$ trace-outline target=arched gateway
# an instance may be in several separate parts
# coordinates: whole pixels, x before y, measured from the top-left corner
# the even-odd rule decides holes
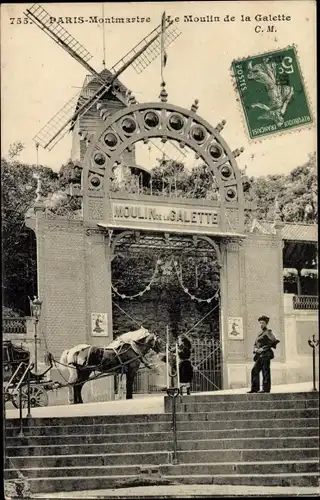
[[[238,169],[236,158],[243,150],[232,151],[221,135],[225,121],[213,127],[197,114],[198,100],[187,110],[167,102],[168,95],[163,84],[159,102],[138,104],[132,96],[128,107],[117,110],[110,115],[110,110],[99,105],[99,125],[94,133],[84,133],[81,140],[85,145],[81,169],[82,218],[70,220],[47,217],[42,201],[35,204],[35,217],[28,220],[28,225],[36,230],[38,254],[38,283],[39,293],[44,302],[42,326],[50,351],[57,356],[64,348],[83,342],[98,345],[107,345],[112,339],[115,331],[134,329],[137,322],[147,320],[147,327],[164,330],[167,323],[173,335],[191,328],[190,310],[199,304],[198,319],[207,314],[211,306],[216,305],[212,329],[208,328],[204,335],[217,338],[221,347],[223,372],[218,386],[225,388],[246,385],[250,366],[252,343],[256,333],[256,317],[264,311],[272,318],[275,331],[282,330],[282,309],[281,256],[282,248],[280,224],[274,235],[245,234],[243,185],[247,180]],[[135,150],[140,141],[145,144],[154,139],[175,141],[183,149],[188,148],[207,166],[214,180],[215,194],[211,199],[194,199],[177,195],[177,190],[170,191],[169,197],[149,181],[148,188],[131,194],[120,187],[114,188],[115,171],[122,165],[134,164]],[[144,283],[131,295],[116,286],[116,261],[129,254],[138,259],[145,249],[151,249],[150,280]],[[183,263],[192,257],[196,269],[202,255],[211,274],[212,295],[199,296],[185,285],[183,277]],[[144,308],[150,314],[144,317],[143,308],[137,305],[152,289],[152,285],[157,276],[171,274],[163,270],[169,268],[175,276],[178,288],[170,289],[171,306],[161,310],[156,321],[155,296],[159,296],[157,286],[151,295],[152,304]],[[179,303],[180,312],[172,315],[172,305]],[[127,323],[120,318],[122,313],[126,317]]]

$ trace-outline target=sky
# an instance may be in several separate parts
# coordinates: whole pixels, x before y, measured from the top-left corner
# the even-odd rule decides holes
[[[93,56],[90,63],[99,72],[102,68],[104,38],[106,67],[110,67],[114,64],[147,34],[159,25],[162,12],[180,19],[175,23],[181,34],[167,50],[168,58],[164,74],[169,102],[189,110],[195,99],[199,99],[198,114],[214,126],[224,118],[227,122],[222,135],[232,149],[244,147],[245,151],[238,159],[239,168],[247,167],[247,174],[255,176],[288,172],[308,159],[308,155],[316,150],[316,128],[301,129],[255,142],[249,140],[242,113],[233,84],[230,67],[233,60],[265,53],[295,44],[309,99],[309,104],[313,113],[316,106],[315,2],[307,0],[270,1],[162,2],[107,3],[54,3],[41,5],[54,17],[72,17],[72,23],[62,24]],[[11,142],[22,141],[26,147],[19,159],[27,163],[36,163],[36,150],[33,138],[37,133],[80,88],[87,73],[84,68],[36,26],[24,23],[24,11],[33,4],[1,4],[1,64],[2,74],[1,125],[2,155],[6,155]],[[160,89],[160,57],[141,74],[136,74],[131,67],[122,75],[121,80],[133,93],[139,102],[158,101]],[[69,133],[51,152],[39,148],[39,162],[56,170],[70,157],[71,137]],[[74,18],[96,16],[101,17],[104,10],[104,17],[149,17],[151,22],[111,23],[100,24],[75,22]],[[185,15],[194,17],[208,16],[221,19],[211,22],[185,22]],[[291,17],[286,20],[260,21],[259,16]],[[137,163],[147,161],[145,151]],[[274,32],[267,32],[268,25],[274,25]],[[250,17],[250,21],[241,21],[241,15]],[[234,15],[234,22],[223,20]],[[159,156],[158,151],[152,155]]]

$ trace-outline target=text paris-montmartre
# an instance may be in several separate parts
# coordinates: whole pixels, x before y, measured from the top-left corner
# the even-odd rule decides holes
[[[83,16],[71,17],[50,17],[50,23],[67,24],[80,24],[84,23],[103,24],[121,24],[150,23],[152,18],[147,16],[145,17],[140,16],[132,17],[101,17],[97,16],[81,17]],[[223,16],[207,15],[201,15],[197,16],[192,14],[186,14],[183,16],[165,16],[168,22],[172,21],[177,23],[181,22],[188,23],[203,23],[226,22],[235,21],[239,19],[231,14],[227,14]],[[259,22],[276,22],[291,21],[291,17],[284,14],[275,14],[277,15],[269,14],[265,15],[261,14],[257,14],[253,17],[243,14],[240,15],[240,22],[243,21],[249,22],[253,20]]]

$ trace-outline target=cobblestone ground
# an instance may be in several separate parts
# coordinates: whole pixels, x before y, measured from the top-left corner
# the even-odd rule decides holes
[[[254,486],[202,485],[171,485],[169,486],[148,486],[129,488],[125,488],[102,490],[92,490],[87,491],[44,494],[34,495],[34,498],[43,499],[68,499],[72,500],[83,499],[97,499],[102,500],[118,498],[128,499],[133,498],[180,498],[205,497],[210,498],[218,496],[239,496],[243,497],[254,496],[270,496],[274,497],[283,496],[314,496],[318,497],[320,493],[320,488],[302,487],[268,487]]]

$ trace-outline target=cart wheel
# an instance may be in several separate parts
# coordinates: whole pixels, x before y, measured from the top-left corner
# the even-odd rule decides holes
[[[46,392],[42,386],[30,385],[30,407],[43,407],[48,406],[49,401],[48,396]],[[22,387],[22,407],[27,408],[28,403],[27,386]],[[17,395],[13,403],[16,408],[19,408],[19,395]]]

